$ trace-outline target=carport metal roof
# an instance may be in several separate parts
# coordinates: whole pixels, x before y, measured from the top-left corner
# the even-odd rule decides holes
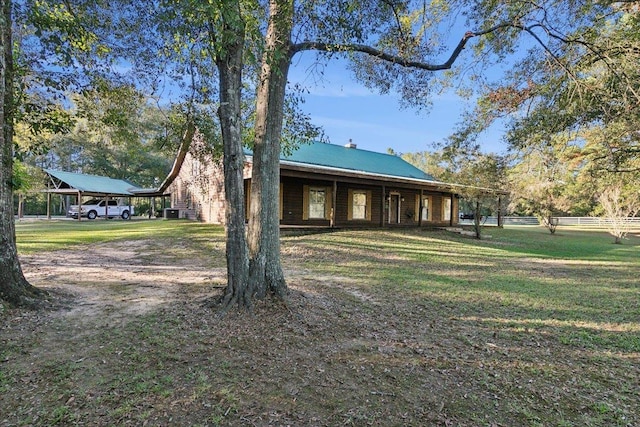
[[[136,196],[135,191],[143,190],[128,181],[101,176],[60,171],[48,169],[43,169],[49,178],[49,183],[47,192],[62,194],[76,194],[80,193],[91,196]]]

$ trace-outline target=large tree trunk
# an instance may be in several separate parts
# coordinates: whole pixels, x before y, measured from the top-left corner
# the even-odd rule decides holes
[[[224,148],[223,165],[224,169],[226,226],[227,288],[221,304],[224,312],[234,304],[243,307],[250,307],[252,291],[248,284],[248,252],[245,229],[244,188],[243,176],[244,158],[242,142],[241,98],[244,39],[244,28],[240,15],[239,2],[225,10],[228,14],[225,22],[224,47],[216,63],[220,74],[220,101],[219,114]]]
[[[270,12],[256,103],[255,139],[254,145],[249,228],[250,271],[249,280],[258,297],[264,297],[267,293],[282,297],[286,295],[287,289],[280,261],[279,208],[279,162],[283,121],[283,109],[287,78],[290,62],[289,48],[293,16],[293,5],[291,0],[270,0]]]
[[[13,201],[12,173],[13,163],[13,65],[11,31],[11,0],[1,0],[2,14],[0,21],[0,43],[2,47],[2,56],[0,60],[0,98],[3,102],[0,108],[0,125],[2,129],[0,136],[0,299],[16,306],[34,305],[44,294],[44,292],[30,285],[24,277],[18,258],[16,246]]]

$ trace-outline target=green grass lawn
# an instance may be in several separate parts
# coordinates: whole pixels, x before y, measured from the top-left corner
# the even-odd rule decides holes
[[[215,236],[224,236],[224,230],[218,227],[198,223],[179,220],[166,221],[158,220],[127,221],[115,220],[78,221],[58,220],[21,221],[16,224],[16,240],[19,254],[31,254],[44,251],[61,250],[94,243],[118,241],[172,238],[211,238],[211,232]]]
[[[96,244],[121,248],[134,240],[145,242],[132,276],[107,280],[113,272],[127,269],[127,262],[104,269],[105,283],[82,282],[82,273],[72,289],[79,294],[101,286],[108,290],[107,309],[98,317],[73,317],[74,301],[69,302],[70,315],[5,313],[6,327],[0,330],[0,404],[7,414],[0,425],[287,425],[314,426],[354,425],[399,426],[640,426],[640,237],[637,232],[618,246],[606,232],[564,227],[552,235],[542,227],[486,228],[491,238],[479,240],[440,230],[352,230],[282,237],[282,261],[292,294],[288,306],[258,302],[251,316],[233,313],[221,320],[198,299],[205,292],[220,292],[220,288],[172,283],[181,275],[168,279],[168,285],[144,281],[143,271],[224,267],[224,231],[221,227],[182,221],[19,222],[16,228],[19,253],[26,258],[54,251],[54,261],[75,250],[70,268],[88,269],[93,260],[78,261],[83,249]],[[122,309],[134,289],[155,287],[178,295],[149,312],[124,315]],[[65,282],[59,271],[40,280],[50,286]]]
[[[640,342],[637,335],[640,316],[640,239],[633,235],[622,245],[612,244],[613,239],[605,232],[567,229],[552,235],[542,228],[516,227],[504,229],[487,229],[490,239],[480,241],[439,231],[357,231],[322,235],[292,240],[293,245],[309,244],[317,254],[303,260],[312,270],[361,279],[369,291],[386,298],[388,294],[399,293],[455,305],[455,312],[490,313],[496,322],[517,318],[518,322],[542,326],[548,322],[584,322],[588,324],[630,321],[629,344],[622,345],[640,352]]]

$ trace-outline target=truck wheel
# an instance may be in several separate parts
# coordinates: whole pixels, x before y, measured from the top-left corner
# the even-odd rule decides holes
[[[96,218],[97,216],[97,212],[92,210],[90,211],[89,211],[87,215],[88,219],[92,220]]]
[[[130,215],[128,210],[126,210],[122,212],[121,216],[123,220],[128,220]]]

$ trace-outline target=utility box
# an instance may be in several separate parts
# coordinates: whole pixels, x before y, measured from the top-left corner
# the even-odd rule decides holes
[[[164,218],[167,219],[179,219],[180,210],[179,209],[165,208],[164,211]]]

